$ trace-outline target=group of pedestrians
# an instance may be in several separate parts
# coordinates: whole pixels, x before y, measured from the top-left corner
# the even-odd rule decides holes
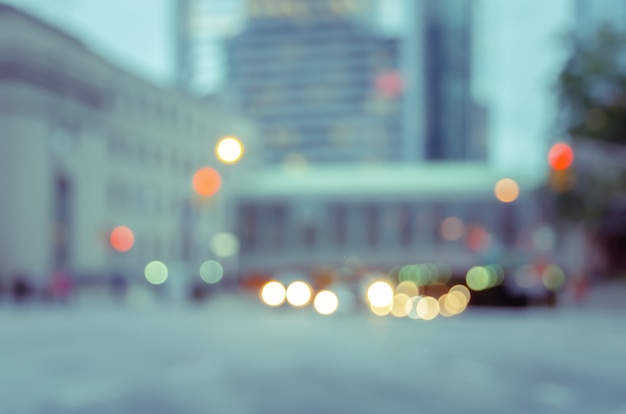
[[[63,269],[57,269],[48,277],[43,279],[43,283],[36,283],[39,280],[23,272],[17,272],[7,278],[0,276],[0,299],[4,299],[17,304],[23,304],[31,302],[44,301],[49,301],[59,303],[65,303],[69,301],[74,291],[74,281],[70,274]]]
[[[129,288],[128,281],[124,274],[118,272],[90,277],[80,277],[66,269],[60,267],[44,275],[34,275],[26,272],[4,273],[0,272],[0,303],[12,303],[17,305],[41,303],[46,304],[68,304],[77,300],[82,300],[82,296],[103,295],[108,296],[120,303],[125,303]]]

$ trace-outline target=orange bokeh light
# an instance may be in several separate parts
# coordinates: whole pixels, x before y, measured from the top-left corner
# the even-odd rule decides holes
[[[574,158],[574,154],[572,148],[568,145],[564,143],[556,143],[550,150],[548,154],[548,160],[550,167],[556,170],[564,170],[570,167],[572,163]]]
[[[517,183],[512,179],[508,178],[504,178],[497,182],[494,188],[494,193],[497,199],[502,202],[507,203],[513,202],[518,198],[519,194],[519,187]]]
[[[110,238],[110,243],[113,249],[120,252],[126,252],[130,250],[133,246],[134,242],[134,235],[131,229],[126,226],[117,226],[111,231]]]
[[[193,178],[193,187],[197,194],[207,197],[216,194],[220,188],[221,184],[221,178],[218,172],[210,167],[205,167],[198,170],[195,174]]]

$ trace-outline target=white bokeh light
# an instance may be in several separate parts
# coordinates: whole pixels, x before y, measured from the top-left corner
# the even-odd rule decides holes
[[[243,146],[241,142],[237,138],[233,137],[223,137],[218,143],[216,149],[216,154],[220,161],[229,164],[237,162],[241,158],[243,154]]]
[[[167,280],[168,275],[168,271],[167,267],[163,262],[159,261],[152,261],[146,265],[144,272],[146,280],[150,283],[155,285],[159,285],[163,283]]]
[[[323,315],[329,315],[335,312],[339,305],[339,301],[337,295],[331,291],[326,290],[320,292],[315,296],[314,303],[314,307],[317,312]]]
[[[307,283],[300,281],[295,281],[288,286],[286,293],[287,297],[287,301],[293,306],[300,307],[306,305],[310,300],[312,295],[312,291],[310,287]]]
[[[275,281],[271,281],[266,283],[261,290],[261,298],[263,302],[269,306],[275,307],[283,304],[285,300],[286,294],[285,287],[279,282]]]
[[[391,304],[393,299],[394,294],[394,290],[389,283],[382,281],[378,281],[369,286],[367,293],[367,297],[370,304],[375,307],[379,308],[383,308]]]

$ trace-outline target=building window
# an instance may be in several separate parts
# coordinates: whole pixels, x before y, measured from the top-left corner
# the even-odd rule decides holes
[[[333,230],[333,240],[335,245],[342,247],[346,246],[347,238],[347,205],[336,205],[331,207],[330,213],[332,226]]]
[[[270,207],[270,218],[272,225],[272,238],[271,242],[273,246],[280,248],[284,247],[287,218],[287,209],[285,205],[275,205]]]
[[[435,210],[434,212],[433,206],[425,205],[419,205],[416,210],[416,220],[417,234],[414,236],[422,242],[430,243],[434,240],[433,237],[438,237],[438,223],[436,223]]]
[[[258,236],[257,232],[258,222],[258,209],[253,205],[249,204],[245,204],[239,207],[238,216],[239,216],[238,225],[238,234],[241,241],[241,246],[243,250],[254,250],[257,244],[257,240]]]
[[[63,175],[56,178],[55,189],[55,229],[54,227],[55,235],[54,241],[55,243],[55,264],[58,266],[65,266],[69,260],[70,248],[70,243],[71,219],[72,215],[71,206],[71,198],[72,194],[70,182]]]
[[[506,246],[510,247],[514,245],[516,241],[516,221],[520,218],[516,216],[516,211],[514,203],[502,203],[498,206],[500,210],[499,214],[501,222],[500,225],[500,231],[501,239]]]
[[[303,245],[308,248],[311,248],[315,246],[317,236],[317,232],[315,227],[313,223],[305,223],[302,228],[302,237]]]
[[[379,243],[379,229],[380,215],[379,206],[371,204],[366,207],[366,215],[367,237],[367,242],[370,247],[377,247]]]
[[[413,218],[411,214],[411,207],[407,204],[399,206],[395,219],[398,231],[399,241],[402,246],[410,246],[413,242]]]
[[[123,209],[128,207],[129,201],[129,193],[128,189],[124,183],[117,181],[113,181],[109,183],[108,193],[109,208],[114,209]]]

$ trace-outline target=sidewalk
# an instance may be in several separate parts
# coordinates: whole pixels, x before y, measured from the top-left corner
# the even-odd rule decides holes
[[[568,307],[577,307],[602,310],[615,310],[626,311],[626,281],[620,280],[615,281],[601,281],[590,285],[588,293],[584,300],[580,303],[576,302],[571,287],[559,297],[559,306]]]

